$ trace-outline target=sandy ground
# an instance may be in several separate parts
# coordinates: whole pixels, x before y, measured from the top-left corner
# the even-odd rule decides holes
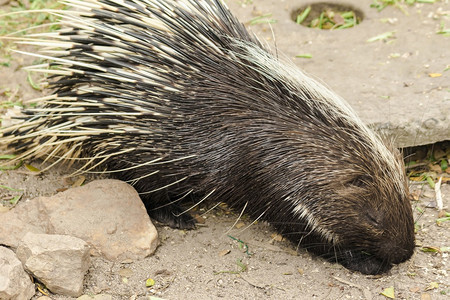
[[[244,219],[241,228],[229,230],[238,217],[219,207],[206,215],[205,223],[195,230],[189,231],[175,230],[156,224],[162,241],[154,256],[139,261],[115,263],[95,257],[85,281],[85,294],[110,294],[115,299],[146,299],[152,295],[167,299],[372,299],[386,299],[380,294],[385,288],[394,287],[396,299],[447,299],[450,294],[450,281],[447,276],[450,271],[449,253],[424,252],[422,247],[450,247],[450,222],[436,223],[439,214],[434,208],[434,192],[426,185],[413,184],[410,189],[421,196],[413,204],[418,231],[416,237],[418,246],[412,259],[394,268],[387,274],[380,276],[367,276],[351,272],[336,264],[330,264],[301,250],[297,253],[291,244],[279,240],[272,228],[263,222],[247,227],[252,221]],[[40,195],[50,195],[67,186],[66,170],[56,168],[39,176],[31,175],[25,168],[14,171],[2,172],[0,176],[0,184],[25,191],[20,201],[25,201]],[[18,68],[33,61],[16,55],[11,65],[0,69],[0,100],[28,99],[39,96],[40,92],[33,91],[26,81],[26,74]],[[450,187],[443,185],[444,204],[449,202]],[[149,289],[144,284],[149,277],[155,280],[155,285]],[[1,190],[2,199],[12,197],[14,193]],[[53,299],[69,299],[56,295],[49,295]],[[242,241],[249,247],[247,252],[238,241]]]

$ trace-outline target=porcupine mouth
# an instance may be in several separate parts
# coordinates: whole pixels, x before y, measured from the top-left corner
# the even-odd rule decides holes
[[[366,275],[375,275],[385,273],[391,269],[394,264],[400,263],[408,259],[412,253],[407,253],[400,259],[393,261],[388,257],[381,257],[369,252],[369,249],[363,249],[356,246],[352,247],[341,245],[335,245],[328,242],[324,242],[322,237],[311,235],[306,238],[307,242],[303,245],[307,251],[315,254],[332,263],[339,263],[344,267],[352,271],[356,271]]]
[[[288,234],[285,236],[298,246],[300,246],[308,252],[316,255],[326,260],[331,263],[336,263],[340,264],[351,271],[355,271],[367,275],[375,275],[384,273],[388,271],[393,267],[394,263],[399,263],[408,259],[412,253],[395,262],[385,257],[381,257],[369,252],[370,250],[354,246],[338,244],[325,240],[322,235],[313,232],[307,228],[303,228],[297,232],[309,232],[308,236],[304,236],[293,234]],[[278,227],[280,232],[287,232],[286,228]]]
[[[347,250],[342,250],[344,251],[337,252],[335,258],[334,256],[334,261],[339,263],[349,270],[353,270],[363,273],[361,274],[372,275],[381,274],[387,272],[392,268],[393,264],[384,259],[380,259],[374,255],[372,255],[363,251]],[[331,260],[331,257],[328,259]]]

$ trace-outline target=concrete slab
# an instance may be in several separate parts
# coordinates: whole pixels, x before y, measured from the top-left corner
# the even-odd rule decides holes
[[[449,65],[450,37],[436,33],[443,21],[446,28],[450,28],[450,2],[446,0],[431,4],[419,4],[405,7],[409,15],[394,7],[388,7],[380,12],[370,6],[373,0],[361,0],[328,1],[332,3],[349,4],[358,9],[364,14],[364,20],[354,28],[333,31],[308,28],[295,23],[291,18],[293,12],[304,5],[325,1],[270,0],[239,1],[228,0],[227,4],[240,21],[246,24],[255,17],[270,13],[277,22],[273,24],[261,24],[247,26],[273,49],[277,47],[280,58],[285,56],[310,75],[319,78],[351,104],[363,120],[378,130],[394,138],[396,146],[403,147],[427,144],[450,139],[450,71],[444,71]],[[394,38],[388,41],[367,42],[368,39],[388,31],[395,31]],[[294,57],[305,53],[313,54],[311,59]],[[430,73],[440,73],[441,77],[430,77]],[[382,22],[389,17],[393,23]]]

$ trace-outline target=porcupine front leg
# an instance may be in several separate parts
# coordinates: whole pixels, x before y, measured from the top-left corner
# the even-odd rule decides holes
[[[187,212],[185,211],[186,209],[176,203],[172,203],[170,198],[166,191],[162,191],[154,194],[150,197],[141,197],[149,215],[151,219],[155,220],[172,228],[181,229],[194,229],[196,222],[194,218]]]
[[[151,218],[172,228],[181,229],[194,229],[196,223],[194,218],[188,213],[183,213],[184,210],[180,207],[176,205],[171,205],[163,208],[152,210],[146,207],[148,213]]]
[[[170,183],[166,182],[163,176],[152,170],[144,168],[138,168],[120,172],[115,174],[116,178],[130,183],[135,188],[144,204],[148,214],[152,220],[155,220],[172,228],[183,229],[195,229],[195,219],[188,213],[184,207],[180,205],[180,201],[185,197],[178,199],[172,199],[166,186]],[[121,170],[129,169],[134,165],[128,163],[123,160],[111,160],[108,165],[110,169]],[[151,178],[148,178],[148,174],[153,174]]]

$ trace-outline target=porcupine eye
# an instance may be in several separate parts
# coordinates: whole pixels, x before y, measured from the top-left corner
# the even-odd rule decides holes
[[[359,189],[368,189],[368,186],[370,178],[367,176],[357,176],[352,180],[347,183],[348,188],[349,187],[356,187]],[[367,207],[366,209],[365,207],[366,215],[365,213],[367,223],[374,227],[379,227],[381,222],[377,212],[372,209],[374,208]]]

